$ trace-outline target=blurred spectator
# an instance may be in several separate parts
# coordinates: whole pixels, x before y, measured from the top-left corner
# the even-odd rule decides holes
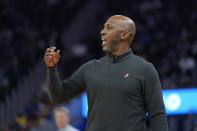
[[[69,123],[70,118],[69,117],[69,113],[68,109],[67,109],[64,107],[56,107],[54,112],[55,114],[55,120],[58,127],[59,128],[58,131],[79,131],[79,130],[71,126]]]
[[[194,70],[195,66],[195,62],[194,58],[190,56],[189,57],[185,57],[185,56],[181,58],[179,62],[179,66],[180,66],[182,72],[190,71]]]

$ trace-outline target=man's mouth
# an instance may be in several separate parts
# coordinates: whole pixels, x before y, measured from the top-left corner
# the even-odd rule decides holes
[[[103,42],[102,41],[102,46],[106,44],[107,40],[106,39],[102,37],[103,38],[101,38]]]
[[[102,45],[102,46],[106,45],[106,40],[103,40]]]

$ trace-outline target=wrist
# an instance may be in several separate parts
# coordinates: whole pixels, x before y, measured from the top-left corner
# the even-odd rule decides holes
[[[58,66],[54,65],[56,66],[47,66],[47,68],[56,68]]]

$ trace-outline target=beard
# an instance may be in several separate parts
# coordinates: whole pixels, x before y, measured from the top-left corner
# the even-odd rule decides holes
[[[109,40],[109,45],[103,48],[103,52],[104,51],[108,53],[112,54],[112,53],[117,51],[119,46],[120,40],[119,42],[119,37],[114,37],[110,42]]]

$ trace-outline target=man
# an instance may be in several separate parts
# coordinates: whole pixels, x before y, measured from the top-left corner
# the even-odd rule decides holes
[[[48,68],[48,76],[49,92],[50,98],[53,103],[59,104],[85,91],[87,91],[88,103],[88,114],[86,131],[146,131],[146,112],[148,114],[152,131],[168,131],[166,114],[164,105],[159,77],[157,72],[152,64],[133,54],[130,46],[134,38],[136,30],[134,22],[130,18],[120,15],[116,15],[109,18],[105,24],[104,28],[101,32],[102,44],[103,50],[108,54],[106,56],[98,60],[93,60],[81,66],[73,75],[61,82],[56,69],[56,64],[58,63],[60,56],[60,52],[58,49],[55,53],[55,47],[51,47],[46,50],[45,57],[45,62]]]
[[[56,125],[57,125],[59,129],[58,131],[79,131],[79,130],[73,127],[69,124],[70,116],[69,118],[69,113],[68,109],[67,109],[64,107],[57,107],[59,108],[55,108],[54,114],[55,112],[55,117]]]

